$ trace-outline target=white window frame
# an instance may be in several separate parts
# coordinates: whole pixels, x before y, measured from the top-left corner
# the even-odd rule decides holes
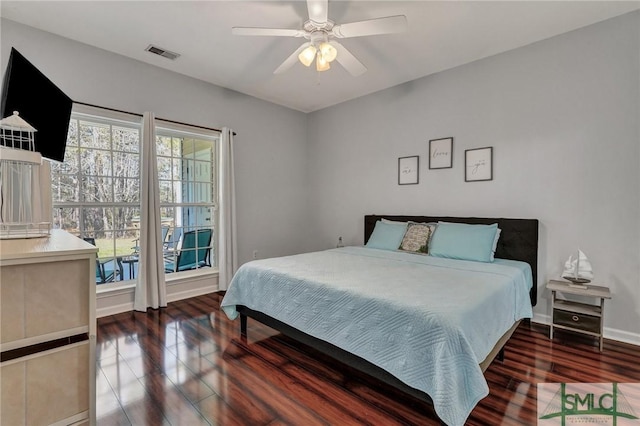
[[[171,136],[179,138],[192,138],[201,140],[210,141],[213,145],[212,150],[213,160],[211,164],[212,171],[211,182],[212,187],[211,202],[207,203],[190,202],[186,203],[166,202],[161,201],[161,208],[172,208],[177,209],[184,206],[210,208],[211,217],[210,225],[213,230],[211,244],[211,266],[197,269],[171,273],[165,273],[165,282],[170,283],[184,277],[190,277],[213,273],[218,274],[218,261],[217,236],[219,214],[218,207],[218,194],[217,173],[219,166],[219,154],[220,132],[214,130],[172,122],[160,119],[155,119],[156,136]]]
[[[141,142],[142,117],[132,114],[78,104],[74,104],[72,110],[71,118],[91,122],[113,126],[133,127],[138,129],[139,133],[139,145]],[[69,202],[54,202],[53,208],[72,208],[76,208],[80,211],[79,226],[79,232],[83,234],[82,223],[82,210],[88,208],[103,206],[106,208],[129,207],[134,207],[141,208],[140,202],[135,206],[129,203],[120,203],[113,201],[109,203],[97,203],[78,200]],[[135,287],[137,281],[129,279],[100,284],[96,284],[96,293],[108,292],[110,291]],[[79,180],[84,176],[79,168],[77,176]],[[121,151],[115,151],[112,145],[107,151],[112,153]],[[138,155],[142,155],[141,148],[141,144],[139,146]],[[114,201],[113,186],[112,188],[112,198]],[[78,166],[80,169],[81,165],[79,160]],[[132,240],[132,247],[134,244],[134,240]]]
[[[201,139],[212,140],[214,144],[213,151],[214,159],[212,165],[212,183],[213,187],[212,202],[206,205],[211,207],[213,233],[211,254],[212,258],[211,262],[212,266],[193,270],[166,274],[165,279],[167,285],[169,301],[204,293],[212,291],[199,289],[203,282],[211,282],[211,278],[218,276],[218,256],[216,232],[218,227],[217,171],[219,167],[219,150],[220,132],[195,126],[190,126],[163,120],[155,119],[156,133],[166,131]],[[88,121],[100,122],[100,118],[107,122],[122,122],[128,125],[134,124],[138,127],[142,128],[142,116],[80,104],[73,104],[72,117],[86,116]],[[129,304],[132,304],[133,290],[136,284],[136,280],[126,280],[97,285],[96,292],[100,300],[101,294],[107,293],[114,296],[118,303],[126,299],[125,303],[103,308],[104,315],[130,310]],[[53,207],[74,207],[80,209],[85,205],[79,201],[69,203],[56,203]],[[173,285],[177,289],[172,293],[170,289]],[[142,155],[142,149],[140,145],[140,155]]]

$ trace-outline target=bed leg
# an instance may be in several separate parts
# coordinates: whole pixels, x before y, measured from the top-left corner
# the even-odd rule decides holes
[[[247,336],[247,316],[243,314],[240,314],[240,332],[241,336],[246,338]]]
[[[505,353],[504,348],[502,348],[497,355],[497,359],[501,362],[504,362],[505,357]]]

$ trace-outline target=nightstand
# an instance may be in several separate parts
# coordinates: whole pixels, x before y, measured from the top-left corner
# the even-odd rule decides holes
[[[547,285],[547,289],[551,290],[552,294],[552,323],[550,327],[550,339],[553,339],[554,328],[564,329],[589,335],[599,338],[599,350],[603,351],[603,325],[604,299],[611,299],[611,294],[609,288],[587,284],[587,288],[581,288],[570,286],[569,282],[564,281],[550,280]],[[600,305],[557,299],[557,292],[595,298],[600,299]]]

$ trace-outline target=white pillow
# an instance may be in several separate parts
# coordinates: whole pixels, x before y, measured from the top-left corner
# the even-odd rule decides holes
[[[381,218],[381,220],[383,223],[394,224],[405,224],[405,225],[409,223],[410,222],[394,221],[383,218]]]
[[[493,262],[495,258],[495,253],[497,246],[498,241],[501,233],[501,229],[499,228],[497,228],[493,244],[492,248],[492,252],[490,258],[491,262]]]

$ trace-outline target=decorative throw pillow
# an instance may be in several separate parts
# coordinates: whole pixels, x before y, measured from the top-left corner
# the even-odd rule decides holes
[[[405,233],[399,248],[399,250],[416,253],[424,254],[428,254],[429,241],[432,231],[432,227],[427,224],[409,222]]]

